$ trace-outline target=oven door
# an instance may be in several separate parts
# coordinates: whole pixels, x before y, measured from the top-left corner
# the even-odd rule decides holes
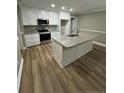
[[[51,34],[49,33],[40,33],[40,41],[51,40]]]

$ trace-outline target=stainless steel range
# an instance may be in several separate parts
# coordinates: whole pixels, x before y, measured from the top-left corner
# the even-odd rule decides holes
[[[51,34],[48,29],[48,24],[44,24],[42,25],[43,24],[38,24],[37,29],[40,35],[40,41],[52,40],[51,39]]]

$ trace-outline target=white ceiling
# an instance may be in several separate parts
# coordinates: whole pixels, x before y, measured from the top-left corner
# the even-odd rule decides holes
[[[102,10],[104,10],[106,7],[106,0],[21,0],[22,5],[25,6],[31,7],[44,9],[45,10],[56,11],[60,11],[62,6],[65,6],[66,7],[65,11],[69,11],[69,8],[73,8],[75,10],[72,12],[71,13],[75,15],[79,15],[87,12],[90,11],[99,10],[97,11]],[[53,8],[52,9],[50,5],[52,4],[53,2],[56,6]]]

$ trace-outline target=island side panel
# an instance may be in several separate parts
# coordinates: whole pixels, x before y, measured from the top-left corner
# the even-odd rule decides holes
[[[63,61],[63,46],[56,41],[52,39],[52,54],[54,58],[61,67],[63,68],[63,63],[62,65]]]
[[[90,51],[92,50],[93,44],[93,40],[91,40],[86,42],[85,42],[81,44],[68,48],[67,47],[63,47],[63,67],[64,67],[75,61],[75,60],[84,55]]]

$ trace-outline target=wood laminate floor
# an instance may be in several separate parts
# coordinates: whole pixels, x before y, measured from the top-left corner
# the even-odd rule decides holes
[[[101,46],[94,45],[93,50],[87,54],[81,57],[63,69],[61,68],[60,67],[52,56],[52,49],[50,43],[49,43],[47,44],[46,44],[29,48],[25,50],[23,54],[24,60],[24,64],[23,69],[21,82],[20,89],[19,93],[105,93],[106,89],[106,49],[103,47],[99,47]]]

